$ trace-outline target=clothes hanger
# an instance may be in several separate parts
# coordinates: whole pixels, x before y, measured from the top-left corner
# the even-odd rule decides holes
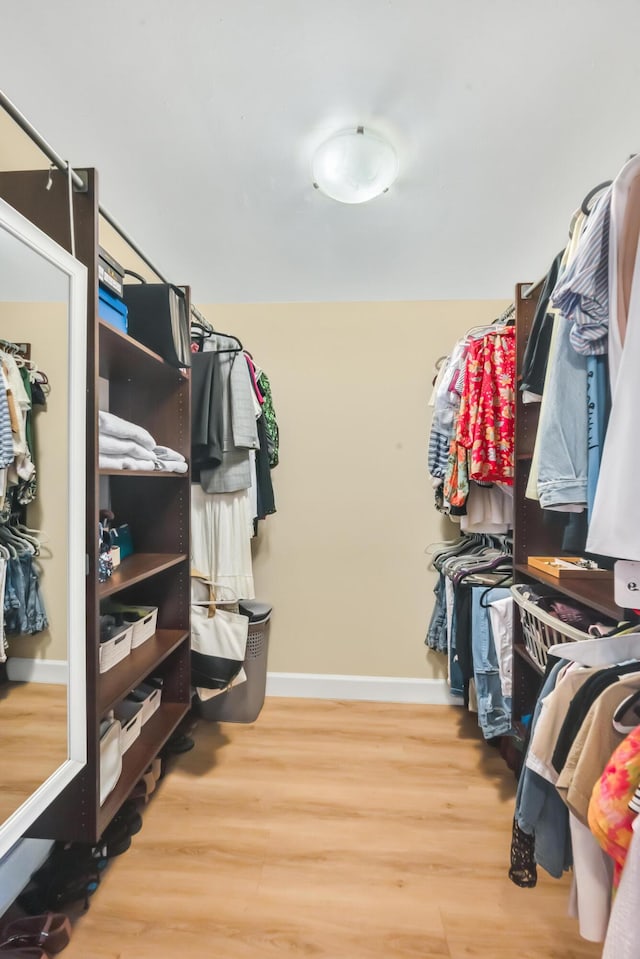
[[[611,666],[640,659],[640,632],[611,637],[595,638],[551,646],[548,651],[549,654],[561,659],[587,666],[602,667]]]
[[[428,555],[433,555],[433,551],[437,552],[440,549],[446,549],[450,547],[456,546],[460,544],[460,539],[445,541],[439,542],[435,542],[429,545],[425,548],[424,553]]]
[[[498,326],[502,324],[509,326],[515,325],[515,316],[516,310],[515,303],[511,303],[495,321],[494,319],[492,326]]]
[[[615,712],[612,719],[613,725],[619,731],[624,732],[628,731],[626,728],[630,723],[623,724],[623,718],[631,711],[636,719],[633,722],[633,727],[637,726],[640,721],[640,690],[637,690],[624,700],[619,706]]]
[[[18,559],[18,552],[16,548],[9,542],[5,538],[2,534],[2,530],[0,528],[0,540],[4,546],[8,551],[10,555],[9,558],[14,560]]]
[[[191,328],[195,327],[202,331],[192,339],[208,339],[214,336],[226,337],[227,338],[236,341],[237,347],[217,349],[210,351],[217,354],[232,353],[238,353],[245,350],[240,340],[234,335],[221,332],[215,330],[209,326],[206,326],[198,320],[191,321]]]
[[[468,568],[464,568],[456,572],[453,577],[454,585],[458,585],[466,577],[475,573],[488,572],[496,570],[508,563],[511,571],[512,565],[512,558],[501,555],[486,563],[482,563]]]
[[[6,352],[13,356],[20,355],[22,351],[19,345],[11,341],[0,338],[0,347]]]
[[[41,547],[41,540],[32,534],[37,531],[31,531],[19,524],[14,527],[16,534],[32,546],[34,550],[34,555],[39,555]]]
[[[191,329],[197,328],[203,332],[199,335],[204,339],[208,339],[214,334],[214,330],[210,326],[206,326],[198,320],[191,320]]]
[[[590,190],[584,198],[581,204],[581,209],[584,214],[588,216],[592,210],[594,204],[591,203],[598,195],[611,186],[613,181],[610,180],[604,181]]]
[[[485,602],[485,598],[492,590],[511,583],[513,579],[513,575],[511,572],[503,577],[495,583],[490,586],[485,590],[484,590],[479,599],[479,603],[482,608],[487,609],[490,607],[491,603]]]
[[[5,544],[16,549],[19,555],[24,555],[26,554],[35,555],[35,549],[33,545],[23,537],[19,536],[11,526],[5,525],[0,529],[0,535]]]

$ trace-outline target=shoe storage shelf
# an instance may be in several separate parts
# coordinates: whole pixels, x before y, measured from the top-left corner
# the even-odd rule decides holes
[[[87,350],[87,420],[86,503],[87,601],[86,613],[87,707],[87,765],[29,831],[29,836],[95,843],[189,709],[190,689],[189,555],[190,551],[190,473],[134,472],[98,469],[98,409],[103,409],[146,428],[156,440],[190,458],[190,373],[176,369],[147,347],[98,318],[98,241],[99,219],[96,171],[86,170],[86,190],[73,192],[76,257],[88,267]],[[99,732],[101,720],[144,680],[152,676],[162,679],[161,703],[123,757],[122,772],[114,789],[100,806]],[[56,189],[45,190],[46,171],[0,173],[0,195],[64,247],[70,249],[69,208],[63,173],[52,172]],[[156,631],[107,672],[99,673],[100,611],[106,601],[158,608]],[[129,524],[134,550],[104,583],[98,583],[98,521],[100,509],[111,508],[118,524]]]

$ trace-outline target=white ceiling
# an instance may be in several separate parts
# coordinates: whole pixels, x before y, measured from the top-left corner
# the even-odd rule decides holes
[[[615,174],[629,154],[640,149],[640,3],[636,0],[326,0],[114,0],[108,2],[20,0],[4,11],[0,31],[0,86],[55,148],[75,165],[94,165],[100,170],[101,202],[174,281],[191,283],[196,302],[228,302],[495,298],[510,295],[515,281],[538,278],[563,243],[571,213],[590,186]],[[391,136],[400,155],[401,172],[389,193],[363,206],[342,206],[311,187],[310,160],[313,148],[328,134],[350,124],[365,124]]]

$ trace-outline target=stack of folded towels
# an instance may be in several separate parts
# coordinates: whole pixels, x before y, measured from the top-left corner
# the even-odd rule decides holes
[[[154,447],[154,452],[156,460],[156,469],[172,472],[182,473],[187,471],[188,467],[184,456],[168,447],[159,445]]]
[[[113,469],[147,471],[158,470],[180,473],[187,472],[188,468],[185,457],[176,451],[164,446],[158,446],[155,440],[146,429],[107,412],[99,411],[99,468],[104,469]]]

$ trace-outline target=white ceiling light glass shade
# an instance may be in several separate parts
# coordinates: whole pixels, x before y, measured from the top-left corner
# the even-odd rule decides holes
[[[328,196],[343,203],[356,204],[371,200],[386,191],[396,179],[398,172],[398,160],[396,152],[392,145],[378,134],[360,127],[341,131],[326,140],[317,150],[313,159],[313,174],[314,186]]]

